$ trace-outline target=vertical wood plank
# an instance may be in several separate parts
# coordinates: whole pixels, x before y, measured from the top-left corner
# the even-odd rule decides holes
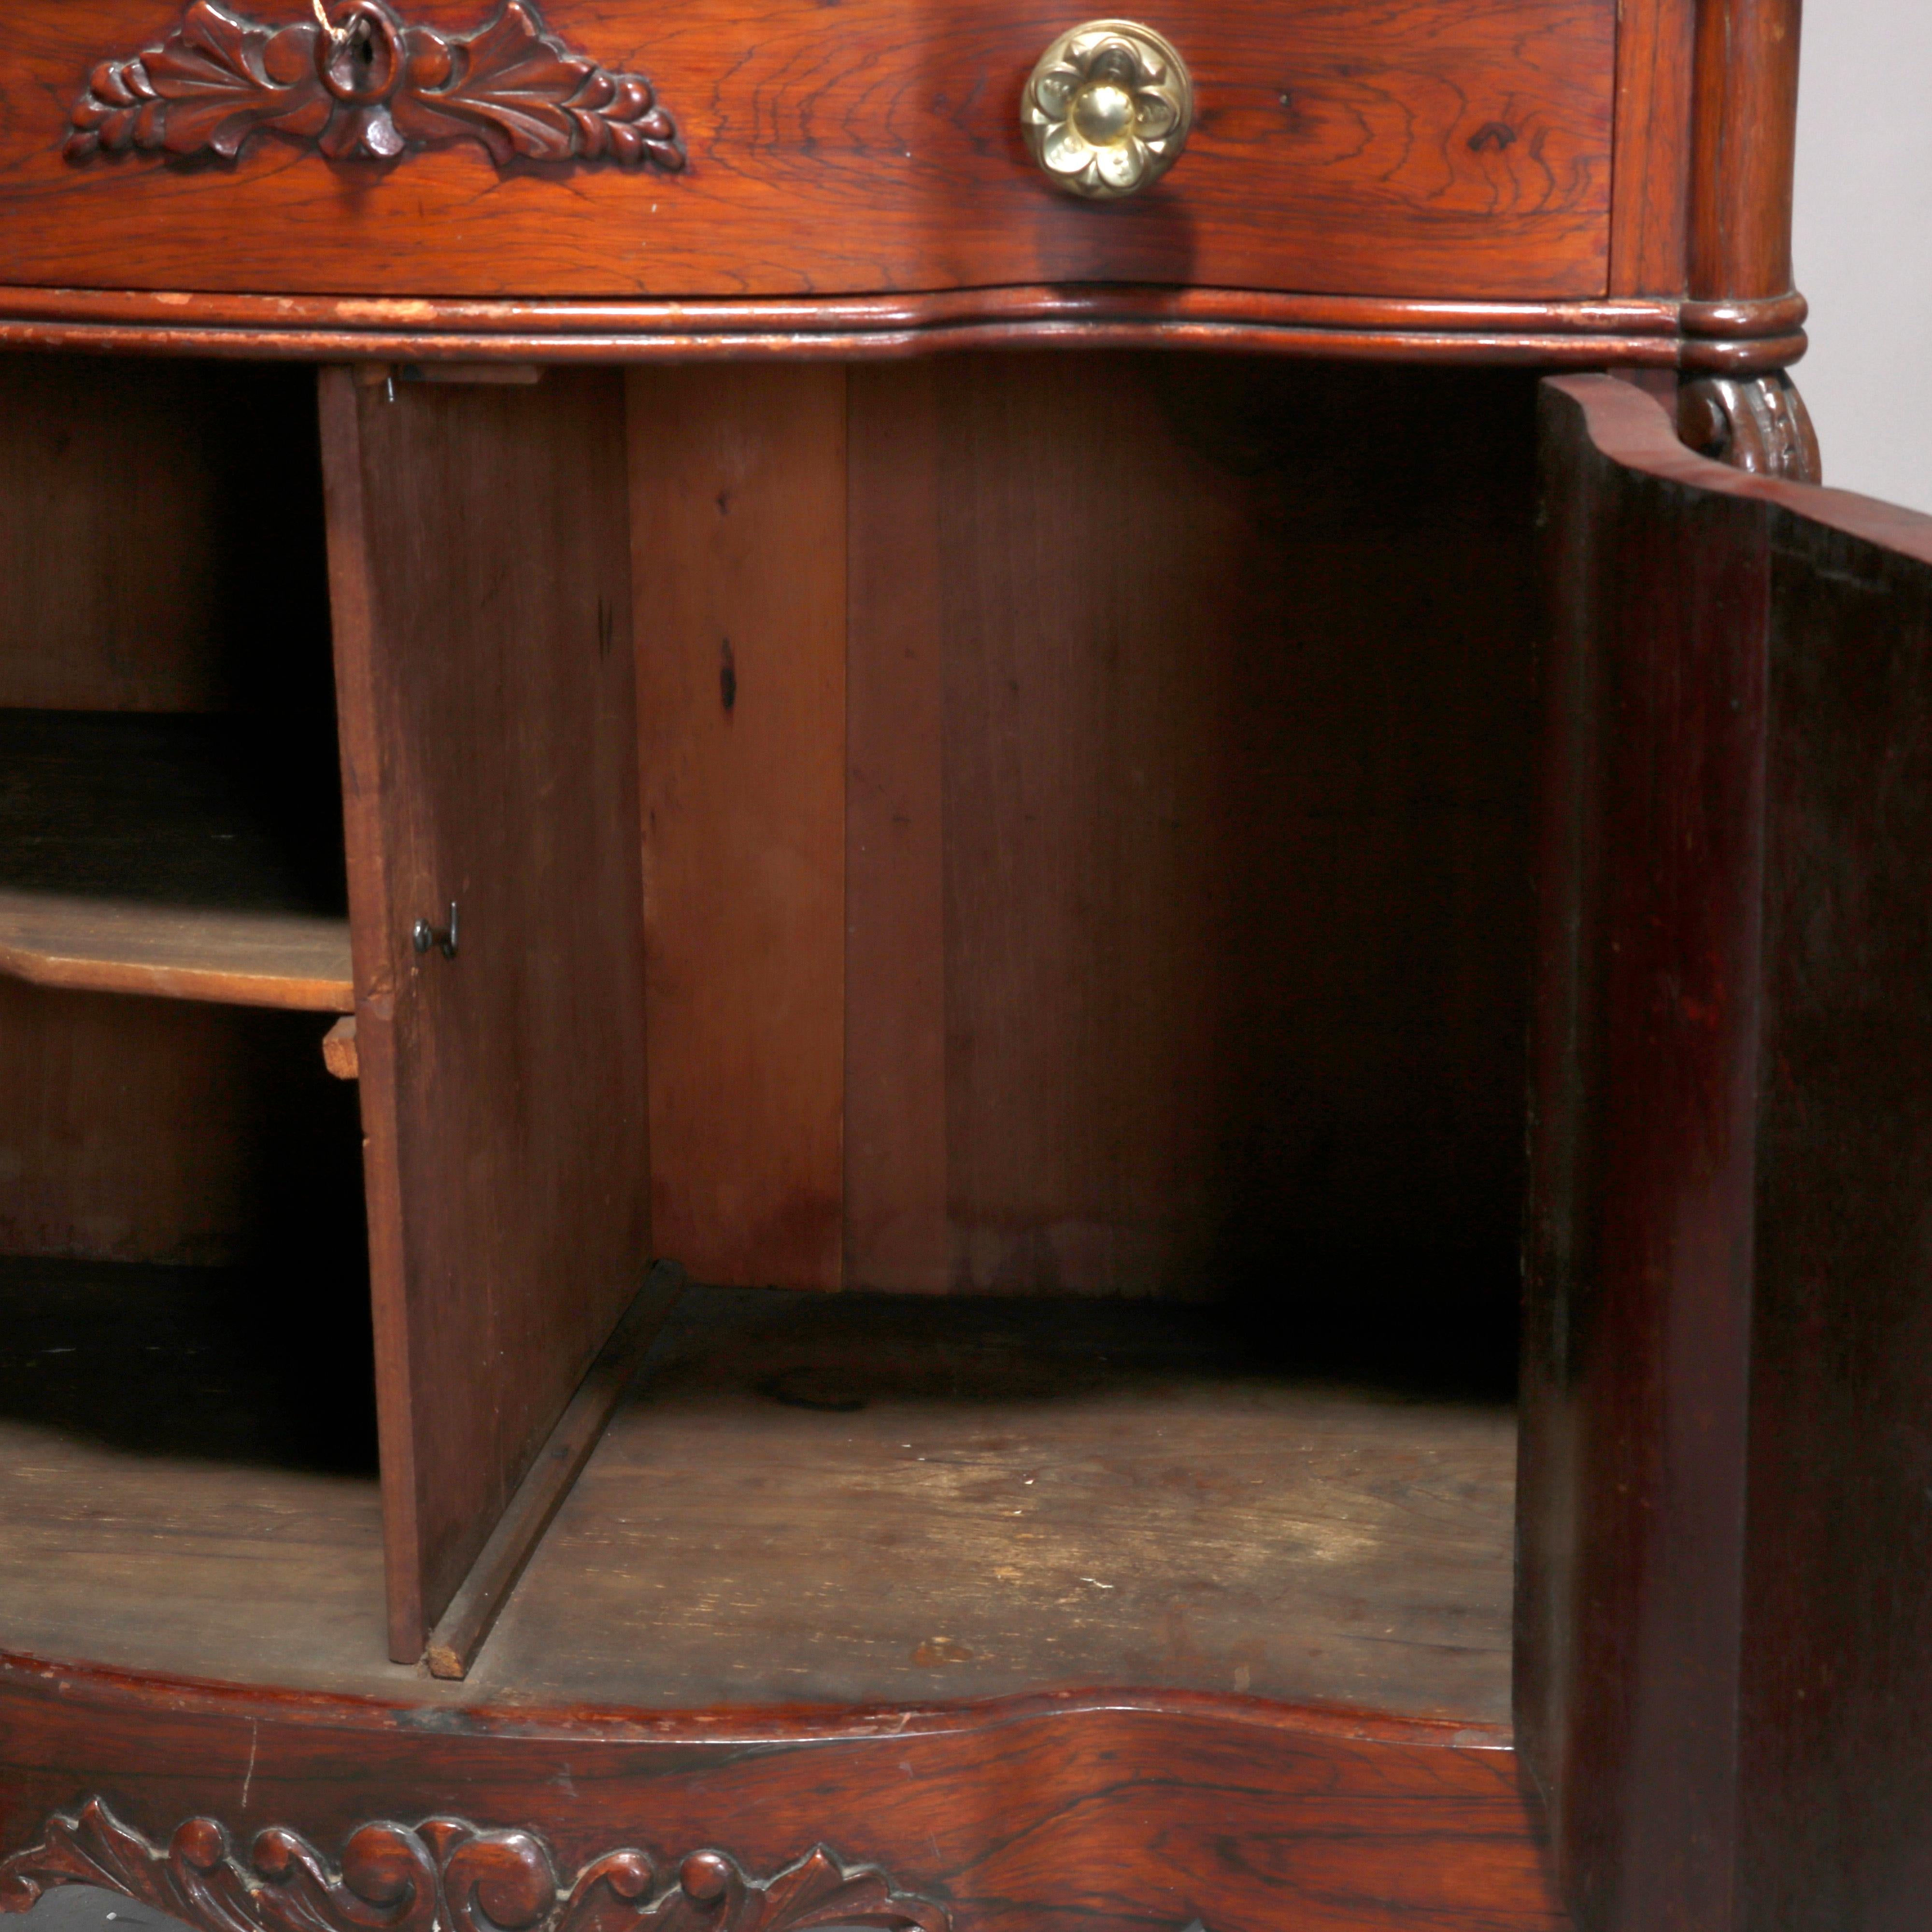
[[[1526,1768],[1544,1790],[1558,1870],[1580,1924],[1610,1932],[1762,1932],[1788,1926],[1906,1926],[1924,1916],[1932,1714],[1932,1310],[1925,1266],[1932,1173],[1932,995],[1924,968],[1932,860],[1932,520],[1843,493],[1744,475],[1687,451],[1668,416],[1627,386],[1598,376],[1543,385],[1551,639],[1519,1501],[1516,1732]]]
[[[640,1282],[650,1245],[640,902],[622,377],[612,371],[568,372],[530,388],[398,386],[394,402],[333,370],[324,373],[323,417],[377,1353],[392,1654],[413,1660],[556,1418]],[[443,921],[452,899],[461,909],[458,956],[412,946],[416,920]]]
[[[1688,257],[1696,8],[1691,0],[1623,0],[1618,32],[1608,293],[1677,296],[1686,289]]]
[[[1509,1252],[1520,1183],[1530,694],[1528,385],[1519,377],[1436,377],[1112,355],[953,357],[934,370],[862,370],[852,377],[848,1281],[861,1286],[1120,1293],[1197,1292],[1245,1276],[1279,1287],[1316,1250]]]
[[[1242,483],[1180,438],[1166,403],[1206,405],[1209,387],[1191,380],[1172,399],[1144,358],[1096,358],[1074,375],[1055,357],[964,362],[948,372],[942,495],[948,1138],[960,1278],[980,1288],[1145,1292],[1200,1277],[1212,1214],[1216,1126],[1229,1091],[1216,1036],[1231,978],[1222,826],[1226,718],[1237,639],[1262,629],[1278,562],[1255,531]]]
[[[1726,478],[1677,446],[1664,412],[1626,384],[1594,377],[1544,385],[1542,418],[1551,622],[1526,1302],[1515,1699],[1522,1750],[1549,1803],[1556,1860],[1580,1924],[1621,1931],[1736,1925],[1738,1677],[1743,1616],[1757,1124],[1769,547],[1760,503],[1631,467],[1631,450]]]
[[[633,370],[627,379],[645,886],[654,1216],[659,1249],[704,1281],[835,1288],[842,1276],[845,866],[846,376],[839,368],[746,366]]]
[[[1690,212],[1688,290],[1694,298],[1717,301],[1778,296],[1792,289],[1791,224],[1795,166],[1802,0],[1708,0],[1697,8],[1694,140]]]
[[[953,1269],[947,1197],[944,776],[944,565],[940,544],[944,388],[953,365],[926,360],[854,368],[850,375],[850,597],[847,826],[846,1265],[849,1280],[872,1288],[938,1292],[951,1286]]]
[[[427,1580],[422,1496],[429,1460],[418,1444],[418,1364],[412,1342],[410,1260],[404,1222],[398,1066],[397,943],[388,929],[392,920],[392,837],[386,822],[388,754],[376,596],[377,573],[365,473],[361,396],[352,370],[332,367],[319,371],[318,394],[326,497],[346,856],[358,1031],[358,1096],[364,1132],[364,1174],[382,1502],[386,1623],[390,1654],[397,1661],[415,1661],[438,1612]]]
[[[1745,1927],[1911,1925],[1932,1896],[1932,1297],[1926,1268],[1932,1204],[1932,979],[1927,971],[1928,910],[1932,907],[1932,520],[1864,499],[1788,488],[1768,519],[1772,605],[1766,757],[1765,1028],[1756,1068],[1760,1114],[1739,1774],[1738,1922]],[[1819,500],[1834,503],[1835,529],[1813,520]]]

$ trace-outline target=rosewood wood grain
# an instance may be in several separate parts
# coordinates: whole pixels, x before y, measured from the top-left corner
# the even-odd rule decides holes
[[[1802,326],[1809,310],[1804,297],[1792,292],[1773,297],[1685,302],[1678,310],[1683,335],[1678,358],[1680,368],[1690,373],[1709,372],[1740,381],[1778,375],[1804,355],[1808,340]]]
[[[841,1285],[845,1002],[846,376],[840,368],[634,371],[627,381],[642,802],[654,1223],[658,1244],[701,1280],[828,1289]]]
[[[158,1845],[187,1817],[218,1817],[239,1843],[273,1826],[334,1846],[371,1820],[438,1816],[434,1793],[458,1788],[479,1825],[541,1837],[558,1872],[577,1872],[615,1846],[637,1846],[664,1873],[693,1846],[717,1847],[749,1874],[781,1872],[814,1842],[835,1844],[841,1861],[886,1872],[901,1894],[944,1910],[955,1932],[1096,1932],[1127,1923],[1178,1932],[1196,1917],[1222,1932],[1400,1932],[1420,1922],[1466,1932],[1564,1932],[1567,1923],[1548,1891],[1510,1754],[1491,1734],[1223,1700],[1080,1695],[946,1710],[890,1709],[834,1720],[806,1712],[667,1720],[644,1714],[496,1710],[423,1724],[419,1708],[336,1699],[284,1699],[10,1660],[0,1678],[0,1846],[10,1853],[38,1841],[50,1818],[98,1794],[124,1822]]]
[[[659,1262],[652,1268],[638,1296],[618,1323],[556,1424],[430,1636],[424,1654],[432,1676],[457,1680],[466,1676],[550,1523],[599,1442],[607,1425],[685,1287],[685,1273],[677,1264]]]
[[[1552,603],[1526,1334],[1516,1706],[1526,1762],[1549,1796],[1558,1864],[1581,1927],[1762,1932],[1796,1923],[1879,1928],[1916,1911],[1932,1799],[1922,1739],[1932,1712],[1924,1441],[1932,1406],[1920,1234],[1932,1149],[1918,1089],[1932,1038],[1919,962],[1932,786],[1932,521],[1852,496],[1739,472],[1686,451],[1658,406],[1624,383],[1579,378],[1545,386],[1544,439]]]
[[[1783,334],[1768,311],[1745,328],[1714,314],[1716,306],[1739,303],[1760,310],[1791,294],[1790,223],[1799,33],[1799,0],[1630,0],[1621,16],[1610,292],[1690,296],[1681,314],[1693,367],[1708,322],[1718,338]],[[1804,350],[1801,337],[1755,366],[1770,369],[1796,360]]]
[[[1672,336],[1682,304],[1673,300],[1627,296],[1570,301],[1485,301],[1282,292],[1256,288],[1138,285],[1088,286],[1033,284],[923,292],[664,302],[634,298],[594,301],[228,294],[0,286],[0,320],[259,332],[270,340],[295,331],[403,340],[411,331],[430,336],[622,338],[626,334],[757,335],[894,334],[982,321],[1222,323],[1334,332],[1339,338],[1396,334],[1500,338],[1578,335],[1609,338],[1612,349],[1625,338]],[[1755,312],[1747,302],[1736,306],[1740,318]]]
[[[1697,9],[1695,107],[1689,232],[1688,292],[1701,301],[1774,298],[1787,294],[1792,286],[1791,233],[1802,0],[1714,0]]]
[[[249,297],[0,288],[0,344],[171,355],[353,359],[430,368],[492,356],[608,362],[699,358],[892,358],[948,346],[1159,346],[1358,359],[1537,363],[1546,366],[1676,366],[1678,362],[1747,372],[1795,360],[1804,344],[1790,302],[1706,305],[1726,320],[1714,338],[1677,337],[1680,303],[1632,299],[1590,303],[1494,304],[1276,295],[1257,290],[1143,287],[1090,290],[1017,286],[914,296],[779,301],[586,303]]]
[[[350,361],[428,370],[503,354],[542,362],[612,364],[695,360],[894,360],[950,348],[1154,347],[1347,361],[1577,368],[1710,369],[1741,376],[1782,368],[1804,354],[1804,331],[1784,320],[1758,330],[1671,334],[1672,307],[1647,304],[1630,318],[1630,332],[1597,332],[1558,312],[1542,319],[1553,334],[1468,314],[1435,316],[1419,304],[1411,328],[1396,304],[1383,326],[1268,320],[1274,304],[1236,291],[1155,292],[1155,298],[1088,299],[1026,290],[976,292],[958,304],[892,301],[854,312],[848,304],[644,304],[605,316],[610,332],[517,333],[554,320],[541,304],[478,334],[408,327],[410,309],[434,316],[436,304],[377,304],[391,327],[173,326],[130,323],[0,320],[0,346],[160,356]]]
[[[1024,78],[1067,18],[1045,0],[1004,0],[997,12],[959,0],[910,15],[896,0],[846,0],[835,22],[797,0],[711,0],[676,9],[641,0],[550,0],[545,16],[556,38],[620,70],[643,68],[676,112],[689,156],[682,175],[527,161],[502,172],[473,141],[415,154],[389,174],[371,161],[296,162],[280,141],[260,141],[232,164],[196,169],[139,155],[78,169],[61,156],[66,106],[102,55],[164,38],[181,10],[159,0],[4,0],[0,40],[10,50],[0,138],[0,232],[10,279],[60,286],[175,289],[188,252],[196,290],[382,296],[723,297],[1126,281],[1460,298],[1595,298],[1606,285],[1616,0],[1420,0],[1402,8],[1309,7],[1286,19],[1258,0],[1214,0],[1178,28],[1201,108],[1184,163],[1152,194],[1117,208],[1084,208],[1051,190],[1025,154],[1016,112]],[[414,0],[397,10],[412,26],[460,36],[477,27],[477,0]],[[311,18],[301,0],[259,0],[260,17],[286,29]]]
[[[1021,321],[890,330],[629,334],[571,338],[147,328],[43,322],[0,323],[0,346],[94,353],[400,362],[435,357],[466,362],[490,353],[596,365],[643,362],[894,359],[946,350],[1058,347],[1174,350],[1270,355],[1316,360],[1570,368],[1702,367],[1745,373],[1784,366],[1803,352],[1802,333],[1771,342],[1678,343],[1650,338],[1600,338],[1424,331],[1354,332],[1217,322],[1076,322],[1066,324]]]
[[[1692,300],[1678,304],[1677,313],[1681,326],[1700,341],[1686,348],[1702,348],[1712,343],[1744,341],[1787,336],[1798,332],[1808,314],[1808,302],[1802,294],[1792,290],[1779,296]]]
[[[635,724],[621,379],[614,371],[558,374],[540,386],[358,387],[339,368],[323,372],[322,413],[371,1247],[394,1652],[412,1661],[643,1276],[650,1242]],[[415,950],[412,930],[457,902],[462,914],[459,956]]]
[[[1792,294],[1790,241],[1799,32],[1799,0],[1629,0],[1620,17],[1615,173],[1608,289],[1611,294],[1690,295],[1678,314],[1684,334],[1682,366],[1744,376],[1783,368],[1804,354],[1803,303]]]
[[[1680,294],[1686,286],[1690,178],[1693,131],[1696,8],[1691,0],[1624,0],[1618,29],[1612,199],[1608,289],[1612,294]]]
[[[133,152],[235,160],[260,134],[279,134],[334,161],[393,162],[416,149],[462,140],[479,143],[500,170],[514,163],[616,162],[676,172],[684,164],[675,126],[641,76],[612,74],[547,34],[534,0],[509,0],[473,34],[448,36],[406,22],[385,0],[350,0],[330,15],[272,26],[211,0],[190,0],[169,38],[134,56],[100,60],[71,111],[64,153],[70,163]]]

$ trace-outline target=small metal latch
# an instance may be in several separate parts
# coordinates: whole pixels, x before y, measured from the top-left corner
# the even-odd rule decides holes
[[[448,926],[440,928],[425,920],[418,920],[414,927],[412,938],[414,949],[420,955],[426,955],[435,946],[447,960],[457,957],[459,940],[458,908],[455,901],[449,903]]]

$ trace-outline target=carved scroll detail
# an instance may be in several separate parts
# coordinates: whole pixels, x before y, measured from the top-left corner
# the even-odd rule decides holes
[[[330,160],[393,160],[416,149],[470,139],[482,144],[495,163],[615,161],[676,172],[685,164],[677,128],[643,76],[611,73],[548,33],[533,0],[509,0],[489,24],[465,36],[405,24],[385,0],[348,0],[328,29],[312,19],[272,28],[209,0],[193,0],[166,40],[130,58],[99,62],[72,110],[65,153],[72,162],[131,151],[234,160],[256,135],[268,132],[312,146]]]
[[[1708,376],[1684,384],[1679,394],[1678,431],[1682,440],[1694,448],[1748,472],[1815,484],[1822,478],[1816,435],[1801,394],[1782,371],[1748,378]]]
[[[591,1861],[563,1888],[545,1843],[530,1830],[482,1830],[460,1819],[434,1818],[412,1828],[388,1821],[366,1823],[351,1832],[333,1867],[298,1833],[280,1827],[260,1832],[246,1860],[238,1855],[226,1828],[211,1817],[192,1817],[178,1826],[166,1850],[118,1820],[98,1798],[48,1821],[40,1842],[0,1862],[0,1911],[24,1910],[50,1887],[78,1882],[109,1889],[184,1922],[197,1932],[808,1932],[813,1928],[865,1928],[865,1932],[947,1932],[949,1916],[938,1904],[898,1892],[877,1867],[849,1868],[823,1844],[767,1880],[753,1880],[728,1853],[704,1849],[684,1858],[673,1877],[664,1878],[644,1852],[620,1848]]]

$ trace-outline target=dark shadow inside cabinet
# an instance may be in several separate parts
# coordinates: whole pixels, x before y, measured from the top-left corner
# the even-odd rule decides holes
[[[14,356],[0,362],[0,1232],[10,1366],[0,1400],[8,1425],[52,1426],[128,1454],[374,1470],[367,1280],[355,1090],[325,1067],[320,1041],[350,1003],[344,859],[313,376],[296,369]]]
[[[0,933],[32,970],[0,980],[1,1331],[14,1364],[0,1381],[0,1646],[182,1672],[452,1699],[648,1706],[934,1701],[1075,1683],[1206,1690],[1506,1724],[1532,765],[1534,376],[1071,351],[876,364],[553,371],[516,400],[455,383],[362,386],[385,449],[521,447],[550,405],[626,422],[652,1242],[694,1279],[465,1684],[433,1684],[385,1661],[356,1086],[325,1068],[321,1036],[352,1007],[314,372],[298,368],[10,358],[0,363]],[[94,926],[50,934],[46,899],[66,893]],[[520,503],[489,566],[515,578]],[[493,970],[485,941],[445,978]]]

